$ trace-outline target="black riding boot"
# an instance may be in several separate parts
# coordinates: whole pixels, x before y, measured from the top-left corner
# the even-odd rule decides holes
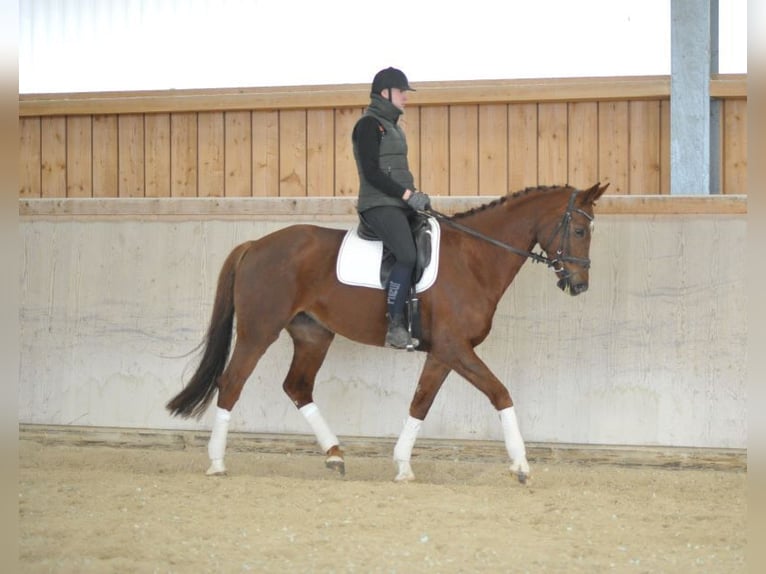
[[[396,263],[389,276],[389,281],[387,291],[387,303],[388,311],[386,316],[388,321],[388,327],[384,345],[395,348],[402,349],[418,344],[411,339],[407,328],[404,313],[404,309],[410,286],[411,270],[404,266]]]

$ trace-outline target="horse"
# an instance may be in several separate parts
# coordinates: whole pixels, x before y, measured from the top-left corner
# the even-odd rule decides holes
[[[184,388],[165,405],[172,416],[200,418],[217,394],[216,413],[208,444],[209,475],[227,474],[224,459],[230,416],[244,385],[264,353],[284,329],[291,336],[295,350],[282,389],[306,420],[324,454],[326,467],[343,475],[346,471],[343,449],[313,399],[314,381],[336,334],[361,344],[383,347],[386,330],[386,291],[340,283],[336,273],[336,262],[346,230],[297,223],[232,248],[220,271],[209,325],[203,341],[198,367]],[[512,474],[524,485],[531,473],[511,394],[507,388],[477,355],[474,349],[488,336],[499,301],[528,258],[551,267],[559,289],[573,296],[584,293],[589,286],[590,248],[596,201],[609,186],[598,183],[584,191],[569,185],[528,187],[450,217],[430,209],[440,226],[440,252],[437,277],[433,285],[419,295],[420,339],[416,350],[427,355],[409,407],[408,415],[393,451],[397,483],[416,479],[409,460],[422,424],[447,375],[454,370],[485,395],[498,414]],[[237,343],[230,350],[235,329]]]

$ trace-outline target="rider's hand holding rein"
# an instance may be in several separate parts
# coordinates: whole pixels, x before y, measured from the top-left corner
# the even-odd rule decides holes
[[[413,209],[416,211],[426,211],[430,210],[430,198],[426,193],[418,191],[413,191],[406,189],[402,197],[408,204]]]

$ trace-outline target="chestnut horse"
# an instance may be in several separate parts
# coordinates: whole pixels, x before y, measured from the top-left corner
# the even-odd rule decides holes
[[[217,409],[208,446],[210,475],[225,474],[224,458],[230,413],[261,356],[285,328],[294,342],[294,356],[282,388],[307,421],[326,457],[326,466],[345,474],[345,464],[339,442],[313,401],[314,381],[336,333],[359,343],[383,347],[386,330],[386,299],[384,290],[342,284],[336,276],[336,260],[346,231],[299,223],[236,246],[223,263],[200,364],[189,382],[166,406],[173,415],[201,417],[217,391]],[[419,429],[449,372],[456,371],[485,395],[498,413],[512,472],[524,484],[530,471],[510,392],[473,351],[489,334],[497,304],[528,258],[551,266],[560,289],[574,296],[588,290],[593,207],[608,185],[595,185],[584,192],[568,186],[530,188],[505,196],[477,208],[448,217],[432,211],[442,226],[438,274],[435,284],[420,294],[421,338],[417,350],[428,354],[409,408],[409,415],[393,451],[397,482],[415,479],[409,460]],[[229,354],[236,317],[236,344]],[[532,252],[537,244],[543,252]]]

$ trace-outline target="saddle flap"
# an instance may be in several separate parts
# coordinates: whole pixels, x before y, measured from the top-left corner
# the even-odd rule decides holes
[[[346,233],[339,252],[336,267],[336,273],[339,281],[345,284],[383,289],[385,284],[384,267],[387,256],[382,243],[379,239],[370,240],[361,238],[360,225]],[[418,253],[418,264],[415,272],[416,292],[423,292],[435,283],[438,267],[440,232],[440,227],[436,218],[428,217],[421,220],[416,227],[418,231],[415,237]]]

